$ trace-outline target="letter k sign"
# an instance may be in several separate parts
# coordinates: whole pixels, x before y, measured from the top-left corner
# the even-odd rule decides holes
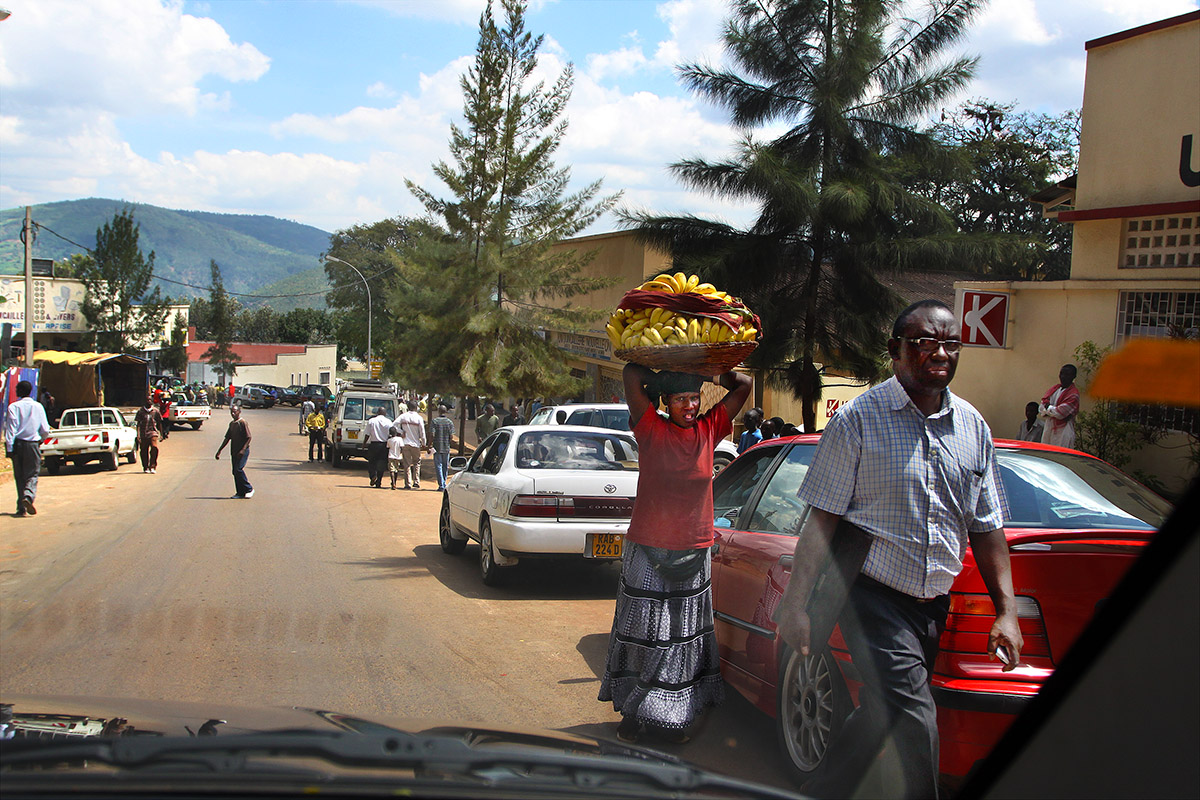
[[[988,347],[1005,347],[1009,294],[999,293],[965,290],[963,294],[963,344]]]

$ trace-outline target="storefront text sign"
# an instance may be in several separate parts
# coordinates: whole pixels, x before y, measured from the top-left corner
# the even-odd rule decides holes
[[[555,332],[554,337],[555,344],[563,350],[587,357],[602,360],[611,360],[611,344],[606,337],[597,337],[580,334],[564,332]]]

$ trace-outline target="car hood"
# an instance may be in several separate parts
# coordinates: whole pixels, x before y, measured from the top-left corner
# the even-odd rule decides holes
[[[416,770],[415,778],[445,788],[444,781],[466,780],[467,787],[504,784],[497,797],[529,780],[530,797],[546,793],[546,780],[560,774],[556,796],[605,796],[603,788],[628,796],[728,796],[795,797],[787,792],[718,775],[653,750],[588,735],[409,718],[379,714],[359,715],[306,707],[252,707],[218,704],[83,697],[6,695],[0,698],[0,762],[8,788],[14,779],[32,782],[49,779],[56,770],[87,773],[90,766],[104,765],[102,779],[110,781],[114,771],[141,779],[140,770],[150,770],[157,780],[172,769],[183,769],[177,776],[195,781],[199,762],[226,779],[262,775],[264,762],[289,775],[275,760],[316,759],[329,764],[329,781],[351,769],[358,780],[378,780],[383,774],[390,792]]]

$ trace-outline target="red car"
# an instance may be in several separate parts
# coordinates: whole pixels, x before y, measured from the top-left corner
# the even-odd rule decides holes
[[[940,770],[952,785],[984,758],[1014,718],[1038,689],[1171,510],[1168,503],[1105,462],[1078,452],[1045,445],[998,440],[997,460],[1009,511],[1005,524],[1024,645],[1019,668],[1005,674],[984,650],[995,611],[968,548],[963,570],[952,585],[950,610],[932,682],[941,739]],[[797,521],[805,507],[796,494],[814,454],[819,434],[768,440],[744,453],[713,480],[718,545],[713,558],[713,590],[722,672],[727,682],[775,720],[780,747],[797,779],[803,780],[820,768],[830,740],[857,701],[859,678],[838,630],[823,651],[801,659],[777,637],[771,618],[789,577]]]

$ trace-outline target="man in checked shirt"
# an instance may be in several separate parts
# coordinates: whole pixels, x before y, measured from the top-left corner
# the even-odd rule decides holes
[[[961,351],[960,330],[952,310],[936,300],[924,300],[910,306],[897,318],[888,347],[895,375],[840,409],[823,434],[798,496],[812,507],[798,543],[791,578],[799,597],[808,597],[836,527],[843,516],[873,536],[868,555],[838,623],[864,683],[859,708],[852,713],[826,753],[826,769],[805,784],[803,791],[817,797],[849,797],[887,740],[893,743],[904,783],[894,788],[902,797],[936,797],[939,750],[936,711],[930,688],[930,676],[947,616],[950,586],[960,570],[968,541],[998,614],[988,636],[988,652],[1005,663],[1005,672],[1016,667],[1023,642],[1018,623],[1007,547],[1002,528],[1003,510],[990,430],[976,409],[948,391]],[[802,610],[780,621],[781,634],[807,656],[810,644],[818,655],[825,643],[809,642],[809,618]]]

